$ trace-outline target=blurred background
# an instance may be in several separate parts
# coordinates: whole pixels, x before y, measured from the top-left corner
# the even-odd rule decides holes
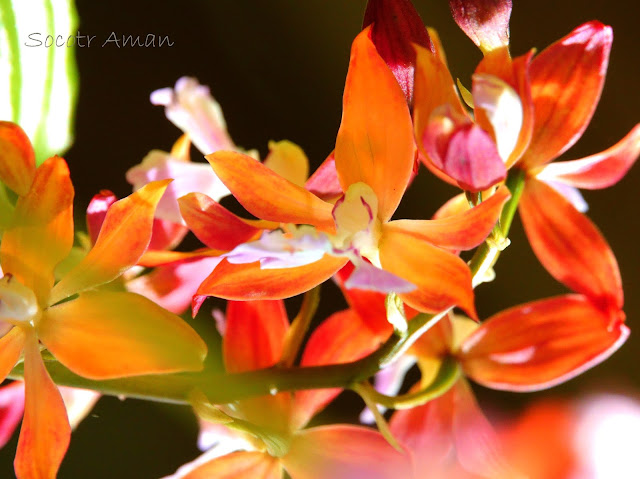
[[[193,76],[208,86],[223,109],[232,138],[241,147],[258,149],[264,158],[269,140],[288,139],[302,146],[315,169],[333,148],[341,114],[341,100],[351,41],[360,30],[366,0],[336,1],[317,0],[223,1],[113,0],[109,2],[77,0],[80,35],[97,35],[90,48],[76,48],[80,84],[73,147],[66,153],[76,190],[76,215],[80,220],[92,195],[105,188],[123,197],[132,190],[123,177],[128,168],[140,162],[150,149],[168,150],[181,133],[164,116],[163,108],[150,105],[149,94],[155,89],[171,86],[183,75]],[[59,478],[159,478],[196,457],[196,422],[188,408],[103,397],[89,417],[76,430]],[[535,2],[514,1],[511,29],[512,54],[518,55],[535,46],[539,51],[583,22],[596,19],[614,27],[614,45],[602,100],[584,137],[562,158],[573,159],[603,150],[623,137],[638,120],[640,108],[637,16],[621,3],[601,0],[577,3],[571,0],[539,0]],[[619,260],[626,293],[626,311],[632,334],[627,343],[609,360],[568,383],[548,391],[525,394],[501,393],[474,386],[484,410],[497,419],[518,413],[530,402],[547,398],[573,398],[604,390],[635,397],[640,388],[638,321],[640,314],[640,254],[637,237],[640,227],[637,210],[640,169],[637,165],[617,186],[608,190],[583,193],[590,206],[590,218],[600,227]],[[497,280],[477,289],[477,307],[484,318],[506,307],[565,292],[534,259],[517,219],[512,229],[511,244],[496,266]],[[425,23],[439,31],[452,71],[466,86],[481,54],[452,21],[446,0],[413,0]],[[407,193],[396,217],[427,218],[456,190],[436,180],[424,168]],[[174,46],[157,48],[120,48],[100,45],[113,32],[119,35],[168,35]],[[346,394],[316,420],[355,420],[362,403]],[[345,306],[336,287],[326,284],[318,320]],[[0,454],[0,477],[13,477],[12,463],[17,437]],[[206,335],[213,336],[212,320],[205,314],[196,325]],[[193,160],[201,161],[194,149]]]

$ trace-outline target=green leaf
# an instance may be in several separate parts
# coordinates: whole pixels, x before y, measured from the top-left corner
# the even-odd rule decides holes
[[[74,53],[78,21],[73,0],[0,0],[0,119],[17,123],[23,128],[32,141],[35,150],[37,165],[54,154],[61,154],[71,145],[73,116],[77,94],[77,72]]]

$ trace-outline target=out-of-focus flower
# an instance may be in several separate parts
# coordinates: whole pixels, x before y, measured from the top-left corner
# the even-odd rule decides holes
[[[113,280],[138,261],[150,241],[154,209],[166,186],[166,182],[152,183],[113,205],[106,217],[100,234],[90,252],[54,286],[54,269],[71,251],[73,240],[72,202],[74,193],[66,163],[61,157],[51,157],[36,170],[29,141],[19,127],[10,123],[1,123],[0,128],[0,143],[5,154],[0,158],[0,180],[16,189],[18,199],[0,245],[0,262],[4,276],[0,282],[0,323],[10,326],[0,341],[0,378],[5,378],[24,353],[25,411],[15,462],[17,478],[54,477],[69,443],[70,429],[63,400],[45,368],[40,350],[41,342],[58,361],[76,374],[93,379],[104,379],[146,374],[200,369],[207,348],[193,330],[180,319],[139,295],[94,289]]]
[[[170,479],[192,479],[204,477],[228,477],[252,479],[256,477],[280,478],[285,470],[294,479],[349,479],[363,477],[378,479],[406,477],[410,474],[410,456],[394,450],[379,433],[369,428],[347,425],[333,425],[302,429],[312,416],[334,396],[334,391],[301,391],[291,394],[286,392],[239,401],[231,406],[214,407],[203,402],[196,402],[195,409],[202,417],[200,444],[211,449],[195,461],[180,468]],[[282,357],[289,326],[283,301],[232,302],[228,303],[226,318],[223,322],[223,342],[222,349],[225,366],[228,372],[237,373],[276,366]],[[324,323],[313,334],[302,358],[302,365],[309,366],[343,362],[350,359],[352,346],[341,330],[351,331],[351,324],[336,316]],[[206,421],[207,417],[217,420],[218,425]]]
[[[232,260],[223,260],[201,286],[194,301],[195,308],[208,295],[232,299],[266,298],[270,299],[288,297],[305,291],[325,280],[351,260],[356,266],[351,284],[387,292],[397,290],[404,301],[422,311],[437,312],[457,304],[474,316],[470,273],[466,263],[441,248],[470,249],[482,243],[493,227],[502,206],[510,194],[503,188],[486,201],[461,216],[439,221],[389,221],[400,202],[412,173],[415,150],[408,107],[395,78],[377,52],[366,28],[354,41],[350,66],[345,88],[343,117],[336,144],[335,162],[343,194],[334,205],[322,200],[308,191],[284,179],[245,155],[229,152],[220,152],[207,156],[214,170],[242,205],[258,218],[279,223],[287,234],[289,224],[314,226],[318,245],[324,239],[324,246],[318,248],[319,260],[286,268],[266,269],[260,266],[258,251],[273,250],[272,233],[263,236],[252,248],[255,254],[247,264],[233,264]],[[291,233],[290,251],[301,252],[300,237]],[[429,270],[438,274],[425,274]]]

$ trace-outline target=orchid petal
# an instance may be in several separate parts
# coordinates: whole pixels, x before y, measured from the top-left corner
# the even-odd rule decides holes
[[[364,16],[363,29],[372,24],[371,39],[380,55],[388,65],[405,95],[408,104],[412,106],[413,98],[413,89],[416,55],[413,43],[428,49],[432,49],[431,41],[423,22],[410,0],[369,0]]]
[[[346,288],[345,284],[354,270],[354,265],[350,262],[341,269],[334,277],[350,307],[358,316],[363,322],[365,327],[371,330],[372,333],[381,338],[387,338],[392,332],[392,325],[388,322],[385,303],[386,295],[379,292],[355,288]]]
[[[210,248],[224,250],[231,250],[240,244],[256,239],[261,230],[235,215],[207,196],[200,193],[191,193],[178,199],[181,213],[190,230],[194,233],[199,240]]]
[[[465,33],[484,53],[509,46],[509,24],[512,7],[512,0],[449,0],[450,8],[455,21]]]
[[[575,291],[587,295],[604,309],[612,308],[616,310],[621,309],[623,302],[623,292],[617,262],[608,244],[594,224],[585,216],[577,211],[565,198],[543,182],[533,179],[527,179],[520,203],[520,212],[523,225],[532,248],[539,260],[552,276]]]
[[[473,79],[473,96],[475,108],[483,110],[492,126],[499,155],[506,164],[518,142],[523,124],[524,118],[523,105],[516,91],[505,81],[492,75],[482,74],[474,74]]]
[[[395,78],[376,50],[368,35],[371,27],[367,27],[353,42],[349,69],[347,76],[343,100],[343,114],[335,149],[336,166],[343,192],[353,184],[362,182],[370,186],[378,198],[379,204],[378,218],[382,221],[388,220],[396,209],[404,193],[412,173],[415,151],[410,114],[405,97]]]
[[[344,285],[346,289],[355,288],[385,293],[408,293],[416,289],[415,285],[394,274],[377,267],[366,261],[362,260],[357,262],[354,270],[350,277],[345,281]]]
[[[89,390],[60,386],[59,390],[63,399],[67,413],[70,425],[72,430],[75,430],[81,421],[85,419],[101,396],[99,392]]]
[[[335,159],[333,151],[322,163],[305,183],[305,188],[318,197],[326,201],[330,201],[338,197],[343,194],[340,184],[335,164]]]
[[[200,85],[195,78],[181,77],[176,83],[174,89],[168,88],[154,91],[150,98],[152,104],[165,106],[165,115],[173,124],[189,135],[195,146],[205,155],[218,150],[233,150],[235,146],[228,134],[222,111],[220,106],[211,95],[208,86]]]
[[[272,299],[283,299],[303,293],[328,279],[348,261],[346,258],[325,255],[322,259],[313,263],[298,267],[279,269],[261,269],[258,262],[246,264],[231,264],[226,259],[222,261],[205,281],[201,284],[193,301],[194,314],[196,313],[206,296],[214,296],[226,299],[239,300]]]
[[[52,292],[51,305],[78,292],[101,285],[118,277],[125,271],[136,264],[149,245],[152,233],[153,217],[156,205],[164,193],[168,180],[148,184],[129,196],[113,204],[108,211],[96,242],[85,258],[57,283]]]
[[[467,265],[458,257],[402,231],[384,227],[380,243],[380,260],[384,269],[416,285],[419,290],[406,294],[400,295],[401,299],[417,310],[432,313],[437,313],[453,306],[459,306],[474,318],[476,317],[471,284],[471,274]]]
[[[276,300],[274,301],[248,301],[244,302],[230,301],[227,306],[226,323],[225,333],[223,339],[223,354],[225,367],[228,372],[235,373],[249,371],[271,367],[279,361],[282,354],[284,339],[289,323],[283,301]]]
[[[0,120],[0,181],[4,182],[8,187],[20,196],[24,196],[28,193],[36,173],[35,156],[33,148],[25,132],[16,124]]]
[[[35,334],[31,334],[27,339],[25,347],[25,411],[14,464],[17,479],[47,478],[54,479],[70,442],[71,431],[64,403],[60,394],[45,368]]]
[[[444,477],[435,472],[443,469],[445,461],[451,454],[454,449],[454,438],[452,433],[454,409],[454,391],[450,390],[441,396],[423,405],[408,409],[396,411],[391,418],[390,427],[392,434],[413,453],[416,471],[433,471],[433,476],[437,478]]]
[[[286,140],[276,142],[269,141],[269,154],[264,160],[263,164],[280,176],[294,184],[303,187],[309,175],[309,161],[303,150],[298,145]]]
[[[37,170],[31,188],[27,194],[18,199],[12,224],[5,232],[0,247],[0,260],[4,273],[11,273],[23,284],[35,293],[41,307],[47,307],[50,292],[54,282],[54,267],[69,254],[73,243],[73,217],[72,213],[74,192],[69,175],[68,166],[62,158],[52,157],[44,162]]]
[[[173,158],[165,152],[154,150],[145,157],[140,165],[134,166],[126,172],[126,179],[133,186],[134,192],[150,182],[169,179],[173,180],[158,204],[156,217],[175,223],[184,224],[177,202],[177,199],[191,192],[203,193],[217,201],[230,194],[229,190],[213,172],[208,164],[187,162]]]
[[[474,248],[485,240],[495,225],[500,215],[503,206],[510,197],[508,189],[504,185],[495,192],[492,196],[475,207],[455,215],[433,220],[395,220],[384,226],[387,231],[396,230],[411,235],[416,238],[447,249],[465,250]]]
[[[588,125],[600,97],[607,69],[612,40],[612,29],[596,21],[592,21],[576,28],[570,34],[551,45],[533,59],[531,66],[531,84],[535,118],[533,137],[529,148],[524,155],[522,162],[527,169],[545,164],[565,151],[578,140]]]
[[[127,282],[127,290],[145,296],[162,307],[176,314],[182,314],[191,305],[191,299],[200,285],[223,258],[216,257],[208,258],[204,257],[158,267],[148,274],[136,278]]]
[[[187,227],[182,224],[175,223],[170,221],[154,218],[151,237],[148,248],[150,250],[160,250],[173,249],[181,242],[189,231]]]
[[[282,470],[279,461],[262,452],[246,451],[241,451],[214,458],[208,461],[203,461],[199,458],[192,462],[184,465],[174,474],[166,477],[164,479],[257,479],[282,479]]]
[[[237,199],[249,212],[259,218],[282,223],[309,224],[326,231],[332,231],[334,226],[331,214],[332,205],[325,202],[300,186],[294,184],[278,175],[261,163],[248,156],[238,153],[225,151],[211,154],[206,157],[216,173]]]
[[[465,373],[475,381],[492,388],[516,391],[531,391],[545,389],[567,381],[604,360],[619,348],[628,337],[629,329],[620,322],[611,325],[611,318],[583,296],[567,295],[526,304],[506,310],[490,318],[461,344],[459,356]]]
[[[454,112],[450,105],[444,105],[433,112],[430,120],[420,138],[424,151],[434,165],[450,177],[456,180],[460,187],[469,191],[483,191],[505,179],[507,170],[494,141],[488,133],[479,126],[471,121],[464,115],[460,115]]]
[[[580,190],[567,184],[558,182],[557,181],[541,180],[547,185],[555,190],[568,201],[570,202],[575,209],[581,213],[587,213],[589,206],[580,191]]]
[[[14,367],[22,354],[25,341],[25,334],[22,328],[18,327],[14,327],[0,339],[0,380],[4,381],[4,380]]]
[[[225,251],[212,250],[207,248],[203,248],[196,250],[187,252],[179,251],[157,251],[148,251],[141,256],[136,265],[151,268],[168,265],[175,265],[180,264],[198,259],[211,258],[217,259],[217,262],[221,261],[221,256]]]
[[[344,363],[357,360],[374,351],[386,337],[375,334],[364,324],[364,320],[352,310],[348,309],[333,314],[322,323],[313,332],[305,348],[301,361],[301,366],[314,366]],[[303,427],[317,412],[321,410],[342,391],[338,388],[333,389],[311,390],[303,390],[295,392],[294,411],[294,422],[296,429]]]
[[[357,478],[378,479],[412,478],[411,459],[409,455],[399,453],[389,444],[379,432],[367,428],[348,425],[333,425],[303,430],[294,436],[289,453],[281,459],[284,467],[293,479],[350,479]]]
[[[101,190],[98,194],[94,195],[87,208],[86,215],[87,231],[92,245],[95,244],[109,209],[117,200],[117,198],[114,193],[108,190]]]
[[[25,401],[25,390],[23,381],[16,381],[0,388],[0,448],[3,448],[11,438],[15,430],[23,417]]]
[[[480,475],[484,477],[510,479],[527,479],[515,471],[506,461],[497,436],[493,428],[480,409],[469,386],[466,381],[460,380],[452,389],[454,405],[453,430],[455,444],[458,460],[466,470]]]
[[[577,160],[551,163],[545,166],[537,173],[536,178],[546,182],[560,182],[577,188],[598,189],[609,187],[620,181],[635,162],[640,152],[640,125],[636,125],[623,139],[605,151]]]
[[[41,341],[61,363],[77,374],[92,379],[105,379],[138,375],[201,370],[207,347],[193,329],[177,316],[164,310],[149,300],[132,292],[84,292],[78,298],[52,307],[43,313],[38,330]]]

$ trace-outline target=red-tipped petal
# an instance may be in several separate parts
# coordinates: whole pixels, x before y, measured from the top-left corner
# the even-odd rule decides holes
[[[102,190],[92,198],[87,208],[86,215],[87,230],[92,244],[95,244],[98,237],[109,208],[118,200],[114,193],[108,190]]]
[[[197,238],[210,248],[228,251],[243,243],[257,239],[262,230],[252,225],[230,212],[225,208],[204,194],[198,193],[192,193],[178,199],[182,216],[191,231],[195,234]]]
[[[26,195],[30,188],[36,172],[35,157],[34,151],[28,137],[22,129],[17,125],[13,123],[4,121],[0,121],[0,180],[20,196]]]
[[[32,334],[27,340],[25,348],[25,411],[14,464],[17,479],[54,479],[68,447],[71,434],[71,430],[67,417],[66,409],[60,393],[46,371],[35,334]]]
[[[149,245],[151,237],[155,209],[170,180],[164,180],[147,184],[129,196],[113,204],[108,211],[96,242],[85,258],[57,283],[52,292],[51,305],[78,292],[112,281],[132,266],[136,264]]]
[[[491,197],[477,206],[457,215],[434,220],[401,220],[393,221],[385,225],[385,229],[400,231],[443,248],[465,250],[476,247],[486,239],[496,223],[502,210],[502,207],[510,197],[509,190],[503,186]]]
[[[441,396],[423,405],[408,409],[396,411],[393,415],[390,422],[390,428],[393,435],[413,453],[416,471],[433,471],[434,477],[438,478],[445,477],[435,471],[442,471],[445,461],[450,455],[454,449],[453,425],[454,403],[454,393],[453,388]]]
[[[271,367],[277,363],[281,358],[284,339],[289,323],[283,301],[277,300],[273,301],[230,301],[227,306],[226,315],[226,325],[223,340],[223,354],[225,366],[228,372],[235,373]]]
[[[11,273],[23,284],[34,291],[42,308],[47,306],[50,292],[54,282],[54,267],[69,254],[73,243],[73,216],[72,212],[74,191],[69,175],[68,166],[62,158],[52,157],[44,162],[37,170],[34,180],[28,193],[18,199],[11,226],[5,231],[0,248],[0,260],[4,273]]]
[[[368,35],[370,26],[356,37],[353,43],[343,99],[343,115],[336,142],[335,156],[338,175],[344,192],[353,184],[363,182],[373,189],[379,201],[378,216],[382,222],[390,218],[400,202],[411,176],[414,162],[414,144],[410,114],[404,95],[392,73],[377,52]]]
[[[601,362],[618,349],[628,337],[629,329],[620,322],[612,322],[610,317],[586,298],[578,295],[568,295],[524,304],[499,313],[486,321],[461,344],[459,356],[466,374],[475,381],[492,388],[516,391],[528,391],[544,389],[566,381]]]
[[[379,432],[367,428],[348,425],[332,425],[304,430],[294,436],[289,453],[281,459],[285,469],[293,479],[352,479],[357,478],[380,479],[412,478],[411,456],[397,451],[389,444]]]
[[[453,113],[450,107],[446,107],[435,111],[430,120],[420,139],[426,153],[435,166],[439,168],[447,175],[456,180],[460,187],[466,190],[476,192],[485,190],[505,179],[507,171],[493,138],[484,130],[464,117]]]
[[[4,447],[11,438],[15,430],[23,417],[25,396],[25,390],[23,381],[16,381],[0,388],[0,448]]]
[[[374,334],[353,310],[347,309],[333,314],[316,329],[311,336],[305,348],[301,362],[301,366],[313,366],[344,363],[357,360],[375,350],[388,335],[383,336]],[[322,409],[340,393],[341,389],[306,390],[295,392],[295,424],[297,428],[303,427],[316,413]]]
[[[221,151],[206,156],[214,171],[241,204],[252,214],[259,218],[282,223],[309,224],[326,231],[333,231],[334,227],[333,218],[331,214],[332,205],[322,200],[303,188],[281,177],[264,165],[249,156],[234,152]]]
[[[474,43],[485,52],[509,46],[509,23],[512,7],[512,0],[449,0],[450,9],[457,24]]]
[[[19,327],[14,327],[0,339],[0,380],[4,381],[6,377],[15,366],[23,350],[25,339],[25,335],[23,329]]]
[[[364,16],[363,29],[372,24],[370,36],[378,52],[390,68],[403,91],[410,107],[413,101],[413,86],[416,55],[413,43],[430,50],[433,50],[428,33],[418,13],[410,0],[369,0]]]
[[[417,310],[430,313],[437,313],[453,306],[459,306],[467,312],[473,319],[477,317],[473,301],[473,290],[471,284],[471,273],[465,262],[453,254],[434,246],[407,233],[389,228],[384,228],[379,247],[381,264],[384,269],[416,285],[418,289],[413,292],[399,295],[405,302]]]
[[[625,137],[613,146],[602,152],[577,160],[551,163],[545,166],[536,176],[539,180],[561,182],[577,188],[598,189],[609,187],[620,181],[635,162],[640,152],[640,125],[636,125]]]
[[[576,210],[572,204],[551,187],[540,181],[529,178],[526,183],[520,202],[520,212],[522,221],[532,249],[542,264],[552,276],[577,292],[587,295],[604,309],[621,309],[623,304],[623,293],[619,269],[613,252],[595,225],[584,215]]]
[[[345,284],[355,269],[353,263],[349,262],[333,277],[341,289],[350,307],[361,319],[366,327],[370,329],[372,333],[380,337],[387,337],[392,331],[392,327],[387,318],[385,302],[386,295],[380,292],[354,288],[346,288]]]
[[[250,451],[235,452],[203,462],[204,455],[191,463],[185,464],[174,474],[163,479],[278,479],[282,479],[282,469],[279,461],[265,453]]]
[[[310,177],[305,184],[305,188],[315,195],[326,201],[330,201],[335,199],[343,194],[342,188],[339,181],[335,163],[334,153],[332,152]]]
[[[591,21],[577,28],[565,37],[557,41],[535,57],[531,65],[531,84],[535,118],[533,136],[529,147],[522,160],[525,167],[532,168],[544,164],[560,155],[578,140],[586,128],[598,103],[604,82],[612,41],[612,29],[596,21]]]
[[[261,269],[258,262],[243,264],[231,264],[227,260],[223,260],[206,280],[201,284],[193,301],[195,315],[206,296],[214,296],[226,299],[239,300],[272,299],[283,299],[300,294],[327,280],[347,262],[346,258],[325,255],[321,260],[303,266],[279,269]]]
[[[191,327],[179,317],[161,308],[149,300],[135,293],[102,291],[82,293],[78,298],[50,308],[43,313],[38,330],[41,341],[60,362],[77,374],[93,379],[105,379],[147,374],[200,370],[207,350],[204,343]]]

